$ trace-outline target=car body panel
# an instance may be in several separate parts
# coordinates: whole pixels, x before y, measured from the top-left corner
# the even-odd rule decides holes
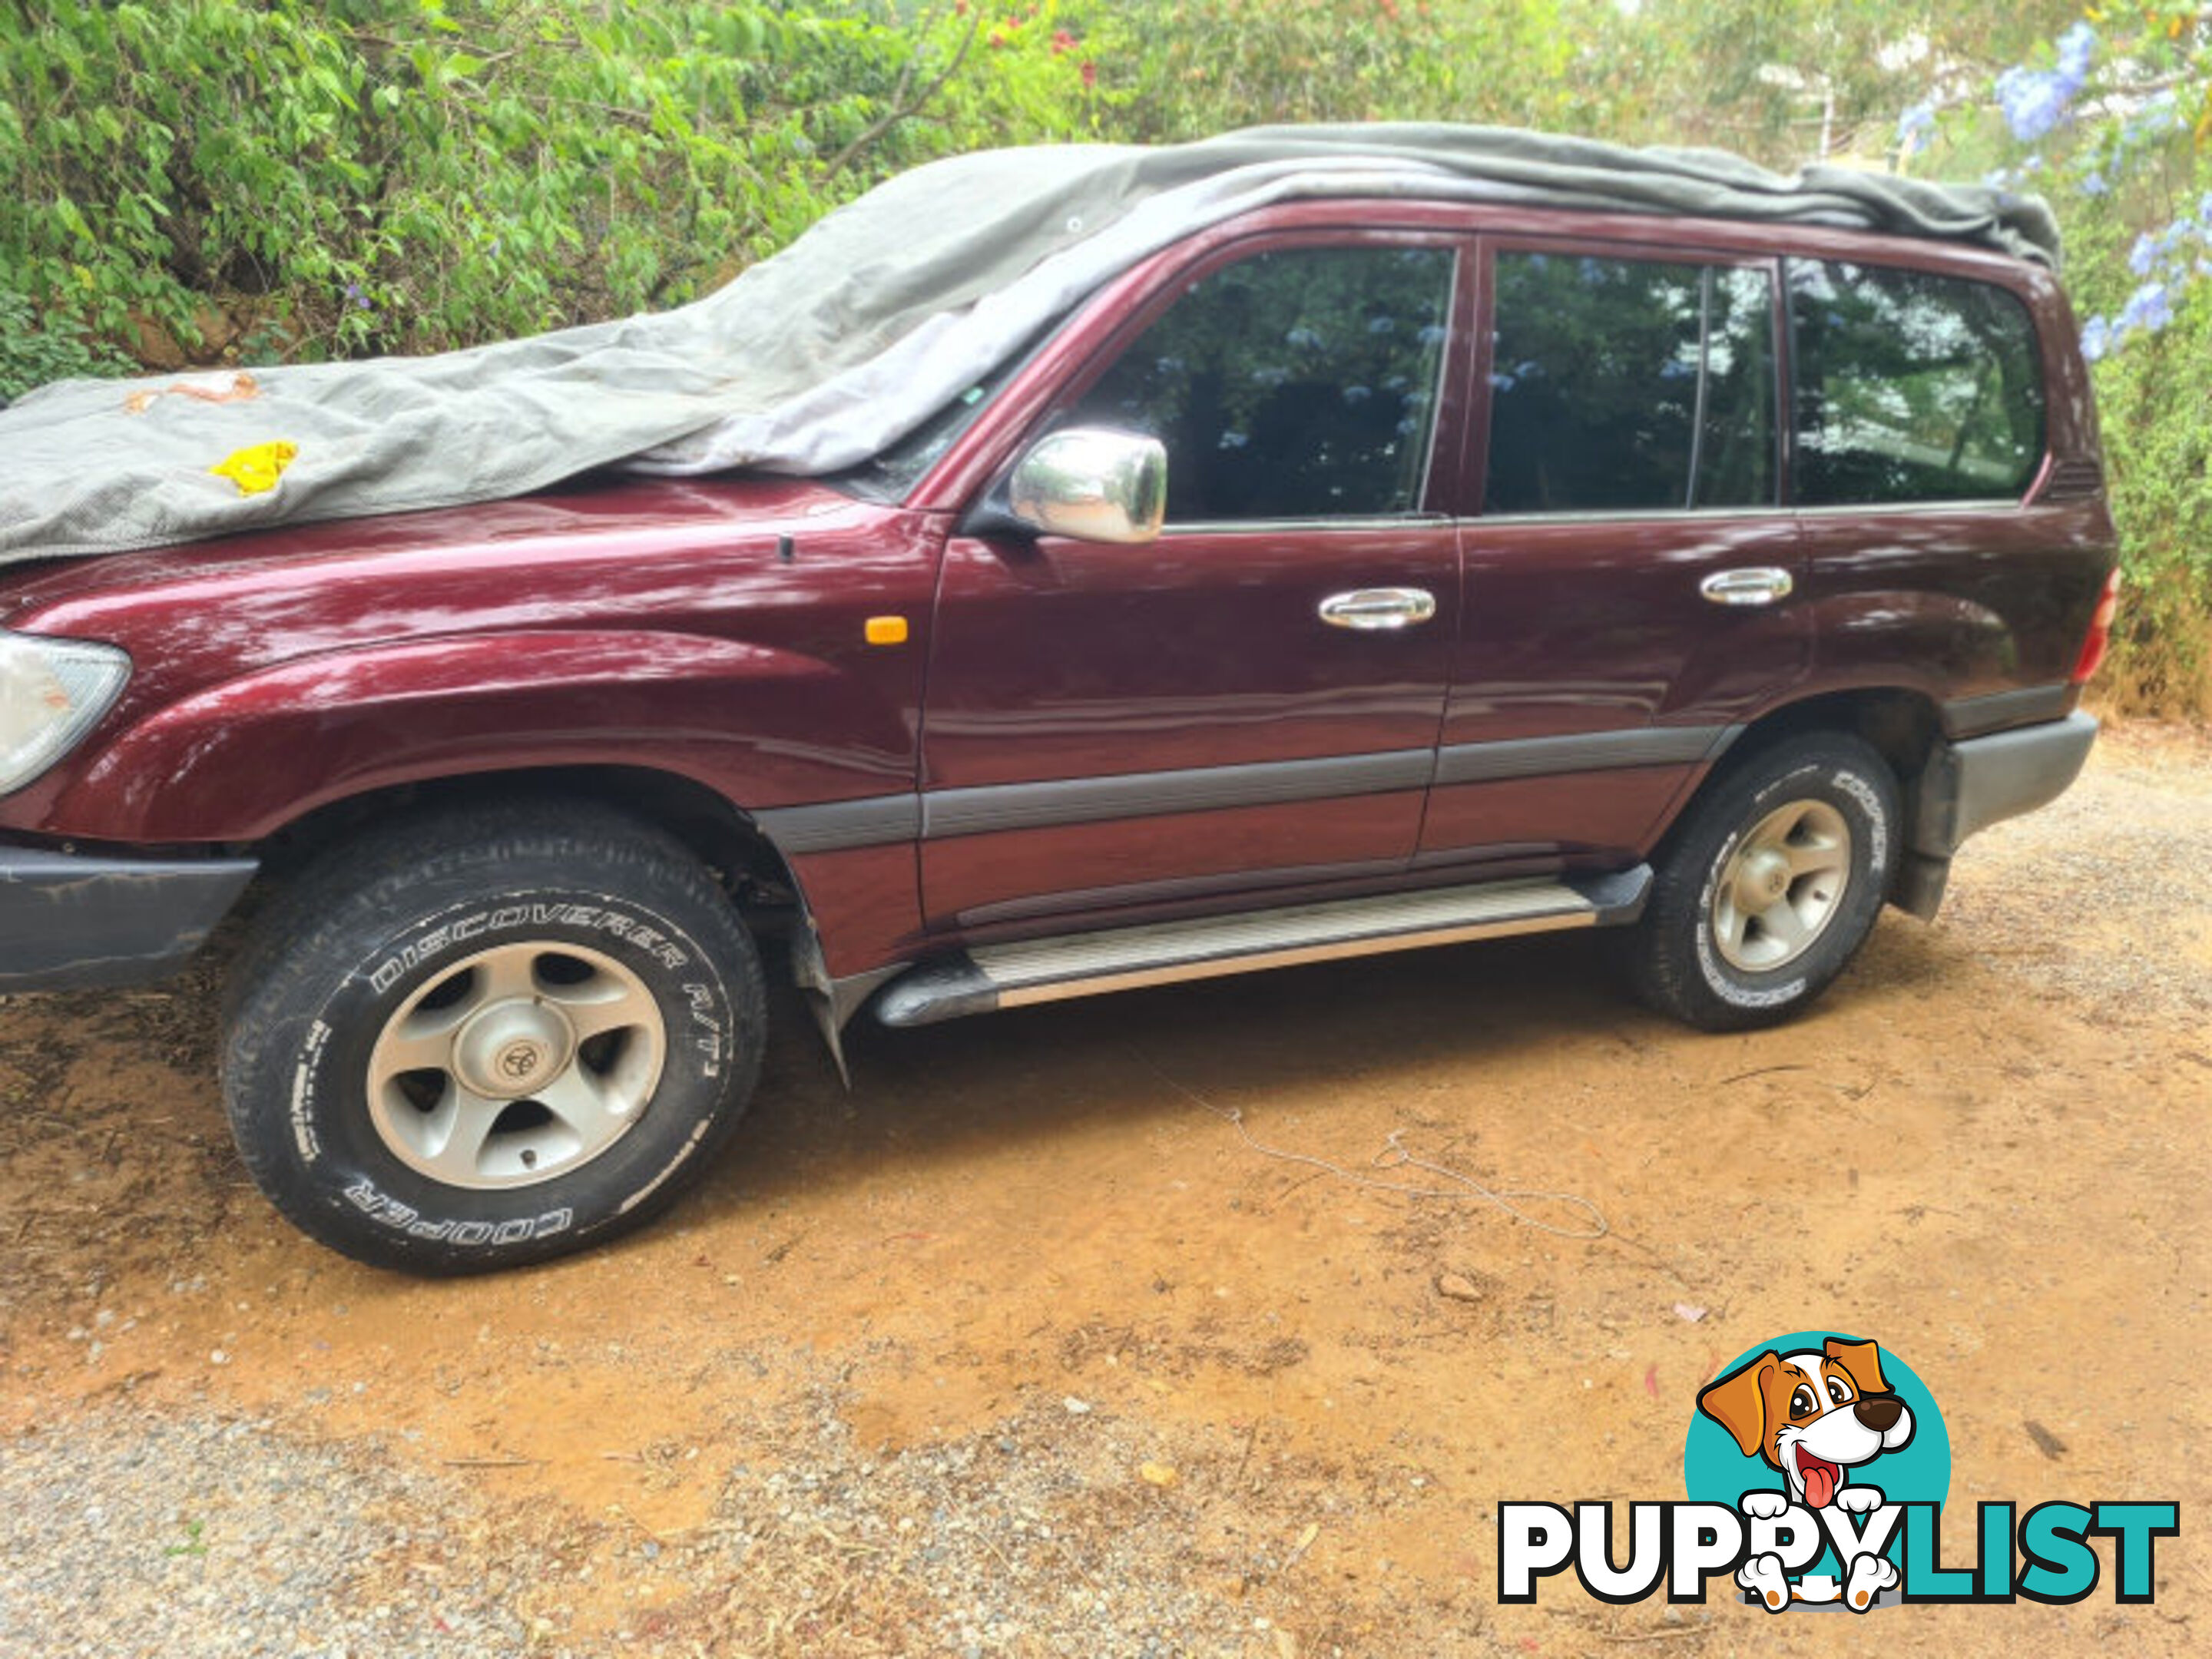
[[[1645,854],[1739,734],[1811,697],[1872,690],[1926,700],[1952,737],[2060,717],[2074,706],[2069,676],[2114,556],[2087,377],[2054,277],[1992,252],[1868,233],[1457,203],[1334,199],[1283,204],[1197,233],[1109,282],[1042,343],[899,503],[875,502],[820,481],[585,479],[521,501],[257,532],[215,543],[19,568],[0,579],[0,623],[119,644],[136,665],[125,694],[73,754],[0,804],[0,832],[17,841],[241,852],[322,806],[399,785],[579,765],[657,769],[714,791],[785,847],[828,974],[863,976],[959,940],[1022,935],[1378,888],[1630,863]],[[1741,263],[1786,254],[1949,272],[2010,289],[2034,316],[2044,356],[2048,454],[2023,502],[1516,521],[1481,516],[1481,249],[1513,239]],[[1252,247],[1351,235],[1463,245],[1461,313],[1422,520],[1377,526],[1217,527],[1134,549],[958,532],[960,522],[1058,407],[1198,270]],[[1313,621],[1319,598],[1361,585],[1422,586],[1437,598],[1434,621],[1400,635],[1360,635]],[[1719,607],[1698,594],[1703,575],[1746,564],[1787,568],[1797,591],[1772,607]],[[1279,771],[1308,762],[1339,767],[1341,788]],[[902,643],[867,644],[870,617],[901,618]],[[1428,754],[1437,786],[1397,769]]]

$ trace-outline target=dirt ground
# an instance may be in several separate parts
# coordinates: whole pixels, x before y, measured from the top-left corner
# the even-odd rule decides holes
[[[1808,1020],[1747,1037],[1698,1036],[1641,1011],[1608,986],[1589,938],[1533,939],[1140,993],[858,1040],[848,1096],[791,1005],[748,1133],[702,1190],[644,1237],[548,1268],[470,1282],[418,1283],[355,1267],[294,1235],[254,1194],[229,1149],[213,1076],[212,983],[0,1006],[0,1463],[179,1431],[233,1425],[230,1458],[302,1455],[377,1492],[376,1540],[327,1595],[389,1615],[388,1651],[486,1651],[436,1638],[463,1601],[518,1651],[1346,1655],[1769,1651],[2203,1651],[2212,1602],[2207,1109],[2212,1105],[2212,733],[2132,726],[2110,734],[2072,795],[1972,845],[1939,925],[1887,915],[1858,966]],[[1494,1508],[1501,1499],[1675,1498],[1696,1389],[1729,1357],[1769,1335],[1819,1327],[1869,1334],[1911,1365],[1942,1404],[1954,1447],[1952,1500],[2179,1499],[2183,1531],[2160,1547],[2155,1604],[2116,1607],[2109,1577],[2079,1607],[1909,1607],[1856,1619],[1709,1605],[1606,1607],[1552,1579],[1533,1608],[1496,1605]],[[104,1524],[158,1601],[165,1583],[247,1594],[283,1508],[249,1516],[202,1459]],[[1610,1225],[1592,1241],[1571,1205],[1404,1196],[1364,1182],[1452,1184],[1418,1168],[1376,1166],[1392,1145],[1491,1187],[1579,1195]],[[91,1561],[76,1634],[112,1652],[153,1644],[120,1611],[125,1571]],[[228,1651],[220,1608],[161,1628],[166,1651]]]

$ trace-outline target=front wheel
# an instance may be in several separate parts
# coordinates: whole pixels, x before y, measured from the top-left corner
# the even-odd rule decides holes
[[[1864,943],[1885,901],[1899,848],[1900,809],[1896,780],[1877,750],[1854,736],[1821,734],[1788,741],[1751,757],[1717,782],[1690,810],[1658,860],[1650,901],[1626,948],[1631,981],[1649,1005],[1708,1031],[1739,1030],[1779,1022],[1805,1008],[1838,976]]]
[[[580,802],[440,812],[348,843],[325,857],[268,914],[241,962],[226,1030],[225,1096],[246,1166],[277,1208],[310,1235],[359,1261],[425,1273],[465,1273],[540,1260],[599,1242],[653,1215],[699,1175],[735,1126],[757,1078],[765,1021],[760,968],[750,936],[707,872],[679,846],[646,826]]]

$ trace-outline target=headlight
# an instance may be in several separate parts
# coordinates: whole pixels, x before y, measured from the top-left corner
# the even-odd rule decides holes
[[[106,712],[129,678],[131,665],[126,653],[112,646],[0,631],[0,795],[17,789],[36,779],[77,743]]]

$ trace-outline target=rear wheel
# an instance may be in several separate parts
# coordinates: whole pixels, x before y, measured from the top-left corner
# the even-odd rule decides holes
[[[734,1127],[757,1078],[764,1024],[760,966],[750,937],[709,875],[679,846],[646,825],[581,802],[543,803],[439,813],[347,844],[325,856],[263,921],[239,968],[225,1036],[225,1097],[242,1156],[258,1184],[289,1219],[324,1243],[366,1262],[433,1274],[475,1271],[548,1258],[609,1237],[653,1215],[701,1173]]]
[[[1898,853],[1900,811],[1896,781],[1877,750],[1854,736],[1820,734],[1791,740],[1750,757],[1693,804],[1658,861],[1650,901],[1626,948],[1632,980],[1639,995],[1653,1006],[1706,1030],[1741,1030],[1787,1019],[1819,996],[1863,946],[1883,904]]]

